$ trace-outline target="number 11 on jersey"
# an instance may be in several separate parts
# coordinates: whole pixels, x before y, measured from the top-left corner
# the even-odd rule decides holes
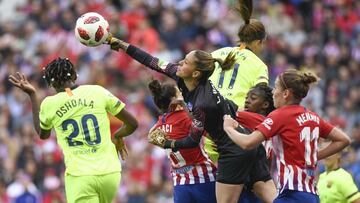
[[[301,143],[303,140],[305,143],[305,161],[307,166],[312,166],[316,164],[317,160],[317,147],[319,135],[319,127],[316,127],[311,131],[310,127],[304,127],[301,132],[300,135],[300,139]],[[314,149],[313,147],[313,151],[311,146],[313,143]]]

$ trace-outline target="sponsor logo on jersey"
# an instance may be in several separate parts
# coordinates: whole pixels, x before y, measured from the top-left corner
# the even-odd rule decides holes
[[[187,171],[191,171],[194,167],[195,166],[186,166],[176,169],[174,169],[174,172],[177,173],[183,174],[189,172]]]
[[[271,125],[273,125],[273,120],[270,118],[268,118],[264,120],[262,124],[263,124],[263,126],[267,128],[269,130],[271,130]]]

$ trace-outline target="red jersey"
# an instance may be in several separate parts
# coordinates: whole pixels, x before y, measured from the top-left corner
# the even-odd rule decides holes
[[[324,138],[330,133],[333,128],[333,126],[321,119],[317,114],[310,111],[299,105],[290,105],[278,109],[269,114],[267,118],[257,128],[267,139],[271,139],[276,160],[275,173],[273,178],[276,183],[278,188],[281,192],[285,189],[301,191],[317,194],[316,187],[315,172],[317,164],[318,141],[319,136]]]
[[[262,123],[265,119],[265,118],[263,115],[256,113],[248,111],[237,111],[236,116],[236,120],[239,124],[248,129],[252,131],[254,131],[258,125]],[[266,153],[267,159],[271,160],[273,152],[272,151],[272,144],[270,140],[267,140],[262,143],[265,149]]]
[[[178,149],[176,152],[171,149],[166,149],[168,157],[170,160],[172,167],[172,173],[174,185],[181,185],[201,183],[211,182],[215,181],[216,168],[209,158],[204,150],[199,146],[187,149]],[[188,136],[190,132],[191,124],[192,126],[192,120],[186,111],[181,110],[164,114],[160,116],[156,125],[167,133],[169,139],[173,139],[177,140]]]

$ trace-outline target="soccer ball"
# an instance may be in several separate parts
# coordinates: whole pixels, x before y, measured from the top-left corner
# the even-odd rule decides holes
[[[84,45],[92,47],[100,45],[104,43],[109,34],[109,24],[105,18],[99,14],[94,12],[88,12],[79,17],[76,22],[75,33],[76,38]]]

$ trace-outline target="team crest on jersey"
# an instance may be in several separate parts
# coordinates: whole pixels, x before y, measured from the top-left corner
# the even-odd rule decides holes
[[[186,104],[189,111],[192,111],[193,107],[192,103],[190,102],[186,103]]]

